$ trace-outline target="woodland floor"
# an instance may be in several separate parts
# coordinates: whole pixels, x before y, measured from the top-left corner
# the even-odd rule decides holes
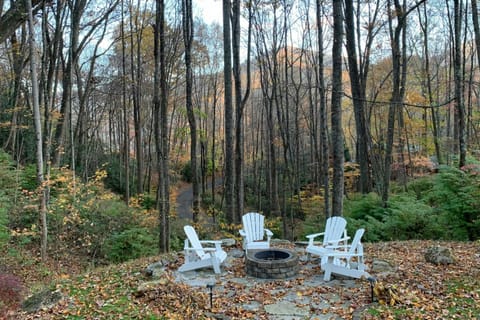
[[[480,319],[480,242],[454,242],[406,241],[402,242],[385,242],[365,245],[365,255],[369,265],[374,258],[385,260],[395,266],[396,271],[386,275],[377,275],[379,282],[396,295],[376,297],[395,304],[391,306],[371,302],[370,291],[366,284],[349,288],[317,287],[307,289],[301,284],[321,271],[317,268],[303,269],[295,279],[257,283],[254,290],[245,290],[244,285],[230,284],[235,295],[216,295],[211,307],[208,292],[176,281],[175,273],[183,261],[182,255],[172,254],[165,256],[144,258],[117,265],[112,265],[85,271],[85,266],[77,257],[66,257],[62,259],[51,259],[45,264],[41,264],[38,257],[26,255],[23,264],[12,264],[7,257],[3,268],[21,278],[32,293],[46,287],[62,291],[64,298],[54,306],[31,314],[19,311],[9,313],[6,319],[215,319],[272,319],[263,308],[253,311],[244,307],[252,301],[259,301],[261,305],[271,304],[281,297],[271,292],[284,292],[285,288],[299,296],[323,294],[327,291],[349,301],[349,308],[335,308],[334,303],[329,311],[342,319],[379,319]],[[423,255],[426,248],[435,245],[450,247],[456,260],[455,264],[445,266],[426,263]],[[146,266],[159,260],[166,262],[165,273],[157,285],[138,295],[138,285],[149,280],[144,273]],[[235,263],[226,267],[223,274],[240,278],[246,276],[243,263]]]

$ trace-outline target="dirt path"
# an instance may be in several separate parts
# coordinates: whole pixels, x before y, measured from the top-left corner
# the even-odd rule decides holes
[[[175,203],[176,207],[177,217],[181,219],[193,219],[192,205],[193,199],[193,191],[192,184],[185,184],[177,191],[177,195]]]
[[[176,193],[176,199],[175,201],[177,217],[180,219],[186,219],[193,220],[192,202],[193,204],[193,189],[191,183],[183,183],[179,188]],[[216,177],[215,182],[217,188],[222,185],[223,181],[221,177]],[[208,179],[207,185],[209,186],[211,185],[211,181],[212,180]]]

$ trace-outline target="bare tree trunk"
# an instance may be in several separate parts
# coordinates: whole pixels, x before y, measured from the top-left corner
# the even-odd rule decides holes
[[[333,11],[334,27],[332,54],[333,59],[332,74],[332,99],[331,103],[332,147],[333,171],[333,177],[332,181],[333,185],[332,198],[332,216],[341,216],[343,212],[344,178],[344,143],[342,123],[342,110],[341,101],[343,93],[342,84],[342,52],[343,30],[343,16],[342,1],[333,0]]]
[[[154,53],[155,57],[154,98],[155,136],[157,154],[158,172],[157,209],[159,212],[159,250],[161,253],[169,251],[169,213],[170,209],[169,194],[169,152],[167,108],[168,104],[168,87],[166,71],[165,46],[165,11],[164,0],[156,0],[156,17],[155,22]]]
[[[233,139],[234,125],[233,113],[232,92],[232,57],[231,38],[230,17],[231,11],[230,0],[223,0],[223,13],[224,55],[224,99],[225,135],[225,179],[224,183],[225,187],[225,209],[226,219],[228,223],[233,223],[235,218],[236,213],[234,212],[235,208],[234,181],[234,143]]]
[[[131,85],[132,91],[133,113],[135,136],[136,166],[136,174],[137,180],[136,189],[137,193],[142,194],[144,190],[143,186],[144,175],[143,126],[143,122],[141,108],[142,104],[141,97],[141,90],[142,74],[141,70],[143,61],[142,62],[141,51],[144,27],[143,23],[139,25],[139,12],[135,13],[131,11],[134,6],[130,6],[130,61]],[[140,10],[140,0],[137,0],[137,10]],[[136,48],[136,52],[135,54],[134,48]],[[134,34],[136,35],[134,40]]]
[[[401,4],[399,0],[394,0],[394,4],[396,15],[390,16],[388,21],[389,25],[390,40],[392,53],[392,94],[389,109],[388,117],[387,140],[385,148],[384,169],[383,181],[379,187],[383,205],[386,206],[389,198],[389,190],[391,175],[393,145],[394,139],[396,117],[402,110],[404,98],[407,67],[406,62],[406,20],[409,13],[417,8],[424,1],[420,1],[407,10],[406,1]],[[395,28],[393,25],[394,17],[397,21]],[[388,0],[389,7],[392,1]]]
[[[122,0],[121,19],[121,27],[122,55],[122,101],[123,123],[123,155],[125,175],[125,185],[124,200],[128,207],[129,204],[130,196],[130,165],[129,130],[129,116],[127,98],[126,78],[127,74],[126,69],[126,43],[125,36],[124,13],[124,4],[123,0]]]
[[[426,85],[427,95],[428,101],[430,105],[433,105],[434,101],[432,89],[432,78],[430,68],[429,43],[428,39],[429,27],[429,20],[427,12],[427,7],[424,2],[423,9],[423,22],[422,19],[422,15],[419,9],[419,14],[420,26],[422,30],[423,36],[423,45],[424,57],[425,65],[424,65]],[[438,163],[442,165],[443,161],[442,156],[440,151],[439,132],[438,128],[437,111],[435,107],[430,107],[432,125],[433,135],[433,140],[435,148],[435,154],[437,158]],[[472,7],[473,5],[473,1],[477,0],[472,0]]]
[[[359,67],[358,63],[357,48],[355,36],[357,34],[354,21],[354,13],[353,0],[345,0],[345,6],[346,36],[346,46],[348,54],[348,60],[350,80],[353,101],[356,129],[356,144],[357,148],[356,153],[360,169],[360,192],[365,193],[371,192],[372,188],[372,184],[370,172],[369,144],[369,137],[365,113],[366,94],[365,94],[367,77],[368,75],[370,46],[373,40],[373,27],[375,24],[377,10],[374,10],[373,19],[369,25],[372,26],[368,31],[365,52],[366,56],[361,57],[364,64]],[[356,8],[360,12],[360,8]]]
[[[328,171],[329,167],[329,151],[328,134],[327,115],[326,92],[324,76],[323,41],[323,21],[322,17],[323,13],[322,6],[322,0],[316,0],[317,35],[318,39],[319,54],[318,55],[318,79],[317,79],[319,91],[320,117],[319,121],[320,125],[321,159],[321,180],[324,191],[324,195],[325,217],[327,218],[331,215],[330,206],[329,175]]]
[[[192,178],[193,200],[193,221],[197,221],[200,208],[200,192],[199,173],[197,161],[197,126],[192,102],[193,80],[191,56],[193,39],[193,23],[192,4],[191,0],[182,0],[182,7],[183,36],[185,48],[184,59],[185,57],[186,75],[186,107],[190,130],[191,145],[190,146],[190,154]]]
[[[46,186],[44,182],[43,144],[43,141],[39,100],[39,88],[36,67],[36,58],[34,36],[34,31],[32,7],[31,0],[27,0],[28,20],[29,35],[30,57],[31,78],[32,84],[32,100],[34,120],[35,129],[37,168],[37,179],[39,186],[39,198],[40,204],[39,208],[41,225],[41,258],[45,261],[47,257],[48,234],[47,213],[47,205],[46,201],[47,197],[46,190]]]
[[[462,59],[461,50],[462,46],[461,33],[463,0],[454,0],[454,71],[455,93],[455,108],[456,122],[458,133],[458,141],[459,161],[458,165],[461,169],[466,163],[465,123],[465,108],[463,98],[463,81],[464,75],[462,71]]]
[[[240,22],[240,18],[241,0],[234,0],[233,5],[232,23],[233,61],[233,70],[235,86],[235,105],[236,109],[235,128],[235,177],[236,202],[234,220],[235,223],[239,223],[244,210],[244,137],[243,114],[250,92],[250,52],[252,17],[252,5],[248,7],[249,16],[248,23],[247,58],[247,85],[245,94],[242,99],[241,69],[240,60],[240,37],[241,33]]]

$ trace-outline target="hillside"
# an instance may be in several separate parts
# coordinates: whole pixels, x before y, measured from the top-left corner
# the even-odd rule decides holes
[[[331,284],[322,284],[313,287],[308,285],[321,273],[315,261],[311,262],[302,259],[299,275],[291,280],[261,281],[245,275],[243,258],[235,258],[224,268],[221,276],[217,277],[212,294],[212,306],[210,306],[209,293],[206,287],[193,287],[175,280],[179,278],[175,271],[183,261],[182,254],[172,254],[134,260],[122,264],[105,266],[84,272],[77,267],[71,257],[68,262],[51,259],[45,267],[38,263],[10,266],[9,271],[25,281],[29,291],[37,292],[46,287],[59,290],[63,298],[55,305],[33,313],[17,311],[9,313],[7,319],[135,319],[273,319],[266,311],[265,306],[274,305],[287,297],[300,308],[307,308],[320,319],[322,314],[335,315],[345,319],[358,318],[369,319],[475,319],[480,312],[480,242],[452,242],[408,241],[404,242],[385,242],[366,244],[365,253],[369,266],[375,258],[387,261],[394,267],[394,271],[386,274],[374,274],[385,288],[396,295],[391,295],[393,306],[383,306],[376,302],[371,304],[370,288],[367,281],[358,281],[353,285],[341,285],[341,281],[334,280]],[[450,265],[435,265],[425,262],[424,253],[426,248],[439,244],[451,249],[456,262]],[[144,283],[152,280],[144,272],[148,265],[159,260],[164,263],[164,272],[157,282]],[[330,299],[328,309],[315,309],[321,299]],[[213,275],[211,271],[198,273],[198,276]],[[305,301],[310,301],[309,306],[305,306]]]

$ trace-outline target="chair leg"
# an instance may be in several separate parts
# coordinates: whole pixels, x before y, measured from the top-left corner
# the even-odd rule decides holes
[[[332,267],[331,263],[326,263],[324,266],[324,281],[330,281],[331,279],[331,274],[332,272],[331,267]]]
[[[212,255],[211,259],[213,268],[215,273],[218,274],[222,273],[221,272],[219,262],[217,258],[213,255]]]

